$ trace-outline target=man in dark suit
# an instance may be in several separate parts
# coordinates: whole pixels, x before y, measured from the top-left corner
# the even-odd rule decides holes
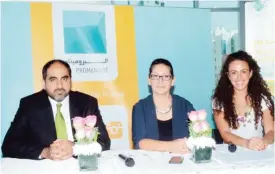
[[[21,99],[19,108],[11,125],[5,137],[2,147],[2,152],[4,157],[32,159],[41,159],[64,160],[73,156],[74,137],[75,131],[72,126],[72,119],[76,116],[85,117],[89,115],[97,115],[97,122],[95,126],[98,127],[99,131],[98,143],[101,144],[103,150],[110,150],[110,139],[99,110],[98,106],[97,99],[83,93],[71,91],[71,87],[72,83],[71,78],[71,70],[69,64],[65,61],[54,59],[45,64],[42,71],[44,82],[44,89],[36,93]]]

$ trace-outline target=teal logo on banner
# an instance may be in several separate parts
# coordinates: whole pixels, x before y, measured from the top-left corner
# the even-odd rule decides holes
[[[265,6],[265,4],[267,0],[255,0],[254,5],[255,10],[257,11],[261,11]]]
[[[64,43],[65,53],[74,54],[85,54],[96,53],[100,54],[105,53],[106,55],[106,45],[105,16],[104,12],[94,11],[80,11],[65,10],[63,13],[63,24],[64,24],[63,28],[64,32]]]

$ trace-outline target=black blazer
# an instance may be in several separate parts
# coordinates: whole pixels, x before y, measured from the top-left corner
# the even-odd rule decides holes
[[[132,136],[135,149],[139,149],[139,141],[143,139],[150,139],[159,140],[158,123],[157,124],[156,110],[154,104],[152,95],[145,98],[140,100],[139,102],[134,105],[132,113]],[[172,126],[173,140],[186,137],[189,137],[189,133],[188,126],[189,121],[187,113],[194,110],[193,105],[187,100],[177,95],[172,95]]]
[[[44,147],[48,147],[57,139],[52,108],[47,94],[45,90],[44,90],[21,99],[20,104],[14,119],[5,137],[2,145],[2,149],[3,157],[21,158],[30,159],[38,159]],[[99,129],[100,134],[98,140],[104,150],[110,150],[110,139],[107,131],[101,116],[98,106],[97,99],[88,95],[78,92],[71,91],[69,94],[70,116],[72,119],[76,116],[86,117],[88,115],[97,115],[97,121],[96,125]],[[73,135],[76,133],[72,126]]]

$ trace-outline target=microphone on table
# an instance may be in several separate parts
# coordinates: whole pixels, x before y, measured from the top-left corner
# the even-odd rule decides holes
[[[125,161],[125,165],[129,167],[133,167],[135,164],[135,162],[133,158],[125,156],[126,155],[121,154],[117,155],[123,160]]]
[[[228,146],[228,150],[233,153],[234,153],[237,149],[236,145],[233,144],[229,144]]]

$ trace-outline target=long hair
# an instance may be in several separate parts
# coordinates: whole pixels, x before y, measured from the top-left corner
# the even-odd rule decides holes
[[[218,83],[213,95],[212,98],[214,102],[213,109],[214,112],[221,112],[223,108],[225,120],[229,123],[230,128],[237,129],[238,125],[237,118],[237,114],[233,102],[234,88],[230,81],[228,77],[228,70],[230,63],[236,60],[244,61],[248,63],[249,70],[253,72],[251,77],[248,83],[248,92],[247,96],[251,101],[251,106],[253,107],[255,114],[255,126],[257,129],[258,122],[263,113],[261,103],[263,99],[266,103],[268,108],[269,109],[274,121],[274,102],[271,93],[268,88],[266,83],[263,79],[260,73],[260,68],[255,60],[249,54],[244,51],[239,51],[228,55],[223,65]]]

